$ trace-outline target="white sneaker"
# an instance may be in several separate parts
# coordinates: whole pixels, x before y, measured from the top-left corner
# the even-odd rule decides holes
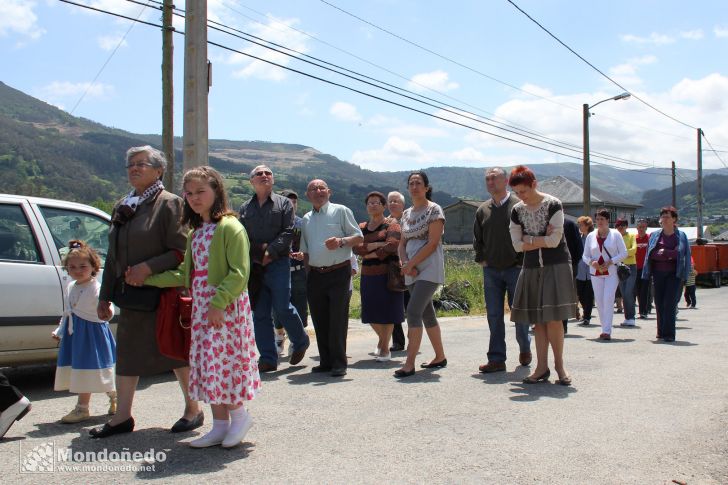
[[[22,397],[19,401],[9,407],[0,414],[0,438],[2,438],[14,422],[23,418],[31,408],[31,403],[26,397]]]
[[[391,351],[390,353],[378,355],[375,359],[375,361],[380,362],[387,362],[391,360]]]
[[[625,321],[621,323],[621,326],[624,327],[628,327],[635,326],[635,320],[633,319],[626,319]]]
[[[240,428],[235,430],[232,424],[222,443],[222,448],[230,448],[236,446],[241,443],[248,431],[251,427],[253,423],[253,420],[249,413],[247,414]]]
[[[223,438],[211,437],[205,435],[188,443],[191,448],[205,448],[213,446],[219,445],[223,442]]]
[[[380,356],[381,352],[381,351],[378,346],[372,353],[376,357]]]
[[[281,356],[285,353],[284,347],[284,343],[286,339],[285,335],[280,334],[276,333],[275,338],[275,342],[277,349],[278,355]]]

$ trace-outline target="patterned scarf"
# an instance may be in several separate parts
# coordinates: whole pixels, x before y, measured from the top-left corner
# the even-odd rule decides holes
[[[154,196],[158,192],[164,189],[164,186],[161,180],[157,180],[142,193],[141,195],[137,196],[135,194],[135,190],[132,190],[127,196],[121,205],[123,206],[125,205],[129,207],[133,213],[142,202],[149,198]]]
[[[134,214],[136,210],[145,200],[154,196],[160,191],[164,189],[164,186],[161,180],[157,180],[140,195],[135,195],[135,190],[131,191],[117,208],[111,222],[117,226],[122,225],[129,221]]]

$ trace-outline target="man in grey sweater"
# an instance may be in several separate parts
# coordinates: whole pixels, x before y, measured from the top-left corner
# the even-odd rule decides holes
[[[505,171],[499,167],[486,169],[485,176],[486,187],[491,197],[480,206],[476,213],[474,224],[474,239],[475,259],[483,268],[485,302],[490,335],[489,347],[487,355],[488,360],[486,364],[479,366],[479,371],[483,373],[506,371],[506,354],[504,308],[505,297],[507,292],[509,306],[512,305],[516,284],[521,269],[523,253],[517,253],[510,242],[509,224],[512,207],[520,201],[515,195],[507,191],[507,177]],[[527,323],[516,323],[516,338],[520,348],[519,360],[520,364],[526,366],[530,364],[532,359]]]

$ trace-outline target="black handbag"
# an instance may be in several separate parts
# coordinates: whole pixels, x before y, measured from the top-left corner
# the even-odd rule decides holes
[[[391,291],[399,292],[403,292],[407,290],[404,276],[401,272],[401,266],[398,260],[392,260],[388,262],[387,284],[387,288]]]
[[[619,281],[625,281],[630,278],[631,274],[631,268],[621,262],[614,264],[617,268],[617,274]],[[605,244],[604,249],[611,260],[611,256]]]
[[[123,276],[115,278],[114,289],[112,296],[112,302],[121,309],[144,312],[155,312],[159,304],[162,289],[157,287],[147,286],[136,287],[126,284]]]

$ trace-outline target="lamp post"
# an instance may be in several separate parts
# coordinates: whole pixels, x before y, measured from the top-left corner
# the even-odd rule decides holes
[[[590,202],[591,198],[590,179],[590,164],[589,129],[589,125],[590,109],[606,101],[628,99],[631,95],[628,91],[620,94],[600,101],[590,106],[587,104],[583,104],[583,205],[584,215],[591,215],[591,207]]]

